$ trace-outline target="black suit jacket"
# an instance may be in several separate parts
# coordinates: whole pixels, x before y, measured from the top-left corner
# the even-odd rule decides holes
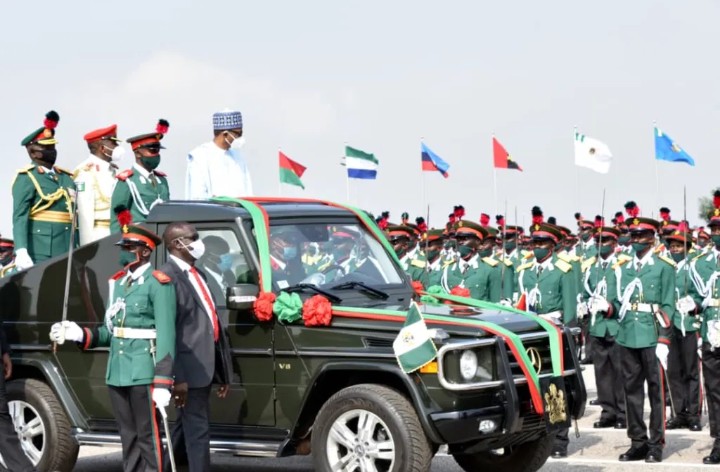
[[[213,382],[224,384],[230,384],[232,377],[231,353],[226,329],[220,316],[218,318],[220,333],[218,343],[214,342],[213,326],[200,298],[189,279],[190,275],[182,269],[170,258],[160,269],[170,277],[175,285],[177,298],[176,327],[176,354],[174,362],[174,375],[176,383],[188,383],[188,388],[200,388],[208,386]],[[206,276],[201,270],[197,269],[204,280]]]

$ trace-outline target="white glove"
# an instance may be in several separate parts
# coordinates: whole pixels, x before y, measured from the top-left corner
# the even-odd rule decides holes
[[[696,306],[695,302],[690,295],[684,297],[679,299],[676,303],[676,309],[680,312],[686,314],[690,312],[695,310]]]
[[[16,250],[15,265],[20,270],[24,270],[29,268],[33,266],[34,264],[28,253],[27,248],[21,248]]]
[[[600,312],[605,312],[609,311],[609,302],[605,298],[597,296],[593,296],[589,301],[589,310],[592,314],[596,314]]]
[[[68,340],[76,342],[82,342],[84,338],[84,333],[82,328],[77,323],[68,321],[54,323],[51,327],[49,336],[51,341],[56,342],[59,344],[64,344],[65,340]]]
[[[507,299],[501,299],[499,302],[500,305],[507,306],[512,306],[512,304],[511,300]]]
[[[656,356],[665,371],[667,370],[667,361],[668,357],[669,349],[667,345],[662,343],[658,343],[656,347]]]
[[[152,399],[159,410],[164,411],[170,402],[171,396],[170,390],[166,388],[154,388],[152,392]]]

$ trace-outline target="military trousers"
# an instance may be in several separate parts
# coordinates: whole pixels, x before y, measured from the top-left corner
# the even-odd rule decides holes
[[[720,439],[720,349],[711,350],[710,343],[703,343],[702,350],[702,371],[708,410],[708,415],[710,432],[710,436],[716,440]]]
[[[601,420],[608,420],[618,422],[626,420],[626,411],[623,374],[619,346],[615,342],[615,338],[609,335],[603,338],[591,336],[594,347],[593,360],[598,400],[602,409]]]
[[[681,331],[673,326],[673,335],[669,351],[667,375],[670,388],[671,403],[674,409],[675,416],[688,420],[699,420],[701,396],[699,368],[699,359],[697,351],[697,342],[698,336],[697,332],[687,333],[684,337]]]
[[[124,472],[162,472],[162,445],[160,434],[158,415],[153,402],[150,385],[140,385],[123,387],[109,386],[110,398],[115,418],[118,424],[122,447]]]
[[[640,348],[628,348],[618,344],[619,355],[621,360],[626,402],[627,435],[632,440],[632,447],[638,448],[648,445],[652,451],[660,453],[665,441],[665,405],[663,389],[664,379],[663,373],[655,352],[656,347]],[[649,433],[643,418],[644,403],[645,397],[644,386],[647,381],[648,397],[651,410],[650,415]]]

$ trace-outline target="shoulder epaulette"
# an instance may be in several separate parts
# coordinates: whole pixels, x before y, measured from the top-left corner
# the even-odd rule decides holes
[[[534,263],[533,262],[529,262],[519,266],[517,269],[518,272],[524,270],[528,269],[532,267]]]
[[[695,257],[692,257],[691,262],[701,258],[701,257],[705,256],[706,253],[704,252],[700,252],[697,254],[693,256]]]
[[[633,259],[633,257],[625,253],[621,253],[616,256],[618,261],[624,263],[629,261]]]
[[[504,264],[509,267],[510,267],[514,264],[513,263],[508,257],[504,258]]]
[[[484,262],[492,267],[493,267],[497,266],[498,262],[498,261],[490,257],[486,257],[482,258],[483,263]]]
[[[677,265],[672,259],[665,256],[658,256],[659,259],[665,262],[673,267],[676,267]]]
[[[665,250],[665,245],[663,244],[659,244],[659,245],[655,247],[654,252],[656,254],[657,254]]]
[[[160,283],[165,284],[169,283],[171,280],[171,278],[163,272],[159,270],[153,270],[152,274]]]
[[[567,263],[569,263],[573,262],[573,258],[569,254],[562,252],[564,253],[558,253],[557,255],[558,259]]]
[[[74,174],[70,171],[65,169],[58,166],[53,166],[53,168],[56,172],[63,173],[67,175],[71,175],[72,176]]]
[[[555,266],[563,272],[568,273],[572,268],[571,264],[563,260],[559,260],[555,262]]]
[[[596,257],[592,257],[587,259],[583,262],[581,266],[582,272],[584,272],[592,266],[596,261]]]
[[[534,253],[531,251],[525,251],[522,256],[523,259],[529,259],[533,257],[534,257]]]
[[[133,171],[132,169],[128,169],[116,175],[116,178],[122,181],[126,180],[133,175]]]
[[[425,268],[427,264],[425,263],[427,262],[421,259],[413,259],[410,261],[410,265],[416,267],[421,268]]]
[[[632,260],[632,258],[628,256],[622,259],[619,255],[615,264],[613,264],[612,268],[613,270],[618,268],[622,266],[626,263]]]
[[[154,173],[159,176],[163,177],[167,177],[167,174],[161,171],[155,170]]]
[[[35,165],[31,164],[17,170],[18,175],[20,173],[26,173],[35,168]]]
[[[112,280],[117,280],[124,276],[126,274],[125,270],[120,270],[112,276],[109,278]]]

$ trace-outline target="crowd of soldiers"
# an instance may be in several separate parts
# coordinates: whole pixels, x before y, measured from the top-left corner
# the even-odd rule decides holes
[[[462,205],[455,206],[444,229],[428,229],[422,216],[412,223],[404,212],[400,224],[391,224],[389,212],[384,212],[375,220],[386,234],[406,272],[416,286],[430,292],[438,286],[446,292],[530,310],[560,326],[581,327],[584,362],[594,364],[598,398],[592,401],[601,406],[602,414],[593,427],[626,429],[632,445],[618,460],[661,462],[666,429],[686,428],[701,432],[701,403],[707,400],[710,434],[714,441],[710,454],[702,460],[706,464],[720,464],[720,349],[720,283],[720,192],[714,195],[714,209],[707,215],[708,227],[690,228],[686,221],[672,220],[669,208],[660,208],[660,220],[640,216],[640,209],[634,201],[626,202],[625,213],[617,212],[608,226],[601,215],[589,221],[576,212],[574,230],[560,225],[552,216],[546,220],[540,207],[532,207],[532,222],[527,232],[520,226],[506,224],[503,215],[496,216],[496,225],[491,227],[489,215],[483,214],[478,222],[467,220]],[[551,457],[560,458],[567,456],[568,429],[558,432]],[[646,382],[650,409],[649,430],[643,419],[644,388]],[[671,417],[665,421],[666,393],[670,394]]]

